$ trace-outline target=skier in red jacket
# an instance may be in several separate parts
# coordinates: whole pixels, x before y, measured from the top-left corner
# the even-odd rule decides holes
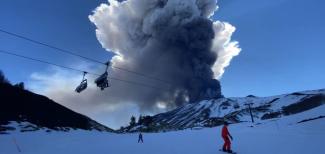
[[[224,152],[233,153],[231,149],[231,145],[230,139],[231,139],[232,141],[233,139],[231,135],[228,130],[227,125],[228,127],[228,121],[227,123],[225,120],[224,125],[222,129],[222,137],[225,143],[224,143],[222,151],[223,150]],[[230,138],[229,140],[229,136]]]

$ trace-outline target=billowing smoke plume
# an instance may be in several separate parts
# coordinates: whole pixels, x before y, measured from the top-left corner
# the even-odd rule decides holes
[[[112,59],[112,65],[125,68],[167,81],[168,84],[134,76],[119,70],[112,70],[111,75],[120,78],[128,80],[145,82],[147,84],[155,85],[169,90],[153,89],[128,85],[118,84],[112,85],[113,92],[108,94],[120,99],[116,101],[133,101],[146,108],[151,107],[158,103],[170,106],[176,106],[188,101],[194,102],[205,99],[222,97],[220,84],[218,80],[222,75],[226,66],[228,66],[233,56],[239,55],[240,50],[236,42],[231,42],[231,36],[235,29],[231,24],[218,21],[212,21],[211,17],[217,9],[216,0],[130,0],[119,2],[115,0],[109,0],[108,4],[101,4],[89,18],[97,27],[96,32],[97,37],[102,46],[107,50],[116,54]]]

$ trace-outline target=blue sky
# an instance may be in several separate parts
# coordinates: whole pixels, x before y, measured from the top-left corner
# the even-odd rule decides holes
[[[219,0],[220,8],[213,18],[231,23],[237,29],[233,36],[233,40],[239,41],[239,45],[242,49],[240,55],[234,58],[221,79],[224,96],[245,96],[251,94],[259,96],[266,96],[304,90],[325,88],[325,51],[324,39],[325,33],[325,20],[323,19],[325,2],[321,0],[312,0],[308,1],[298,0]],[[95,26],[89,21],[88,16],[100,3],[106,2],[106,0],[58,0],[54,1],[34,0],[27,1],[15,0],[0,0],[0,28],[12,32],[19,34],[57,46],[100,61],[105,61],[110,58],[111,54],[105,51],[98,42],[95,35]],[[12,51],[21,54],[55,63],[69,66],[79,64],[82,60],[78,58],[56,52],[51,49],[41,46],[0,33],[0,49]],[[49,66],[6,55],[0,53],[0,68],[13,83],[29,80],[32,73],[37,72],[50,72]]]
[[[266,0],[247,0],[243,1],[235,0],[228,0],[224,1],[220,0],[220,9],[215,16],[218,19],[229,22],[234,25],[237,29],[232,38],[239,41],[242,51],[239,56],[235,57],[232,61],[231,65],[227,68],[221,82],[223,86],[223,91],[226,96],[244,96],[250,94],[261,96],[265,96],[310,89],[325,88],[325,71],[324,67],[325,49],[324,41],[325,31],[325,21],[323,18],[325,11],[322,6],[324,6],[325,2],[320,0],[302,1],[304,0],[278,0],[274,1]]]
[[[71,0],[67,1],[63,0],[52,1],[36,0],[29,1],[13,0],[2,0],[0,3],[0,17],[1,21],[0,28],[12,32],[37,40],[72,51],[85,56],[102,61],[106,61],[112,56],[103,49],[97,40],[95,34],[95,26],[89,21],[88,16],[100,3],[106,1],[84,0]],[[64,65],[69,65],[80,62],[80,59],[69,55],[59,53],[49,48],[33,44],[29,42],[1,33],[0,36],[0,48],[4,50],[15,51],[13,52]],[[34,62],[1,54],[0,59],[0,69],[4,71],[6,75],[13,83],[21,81],[26,81],[32,72],[43,70],[46,71],[49,66]]]

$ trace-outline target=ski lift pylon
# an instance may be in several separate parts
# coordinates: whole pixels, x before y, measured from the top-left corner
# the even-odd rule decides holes
[[[108,68],[110,64],[110,62],[106,62],[108,63],[104,63],[106,64],[106,68],[105,73],[104,73],[98,77],[95,81],[95,82],[97,86],[98,87],[102,90],[103,90],[108,87],[110,87],[108,79]]]
[[[87,72],[84,72],[82,81],[81,82],[77,88],[74,90],[78,93],[79,93],[86,89],[87,87],[87,79],[85,79],[85,74],[86,76]]]

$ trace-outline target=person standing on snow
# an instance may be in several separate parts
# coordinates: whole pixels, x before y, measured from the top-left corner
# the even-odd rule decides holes
[[[143,143],[143,136],[141,132],[140,131],[138,138],[138,144],[141,140],[141,143]]]
[[[224,124],[223,128],[222,129],[222,133],[221,135],[225,143],[224,144],[222,149],[224,152],[233,153],[231,149],[231,145],[230,139],[231,139],[232,141],[233,139],[231,135],[228,130],[228,125],[229,123],[225,121]],[[230,138],[229,140],[229,136]]]

